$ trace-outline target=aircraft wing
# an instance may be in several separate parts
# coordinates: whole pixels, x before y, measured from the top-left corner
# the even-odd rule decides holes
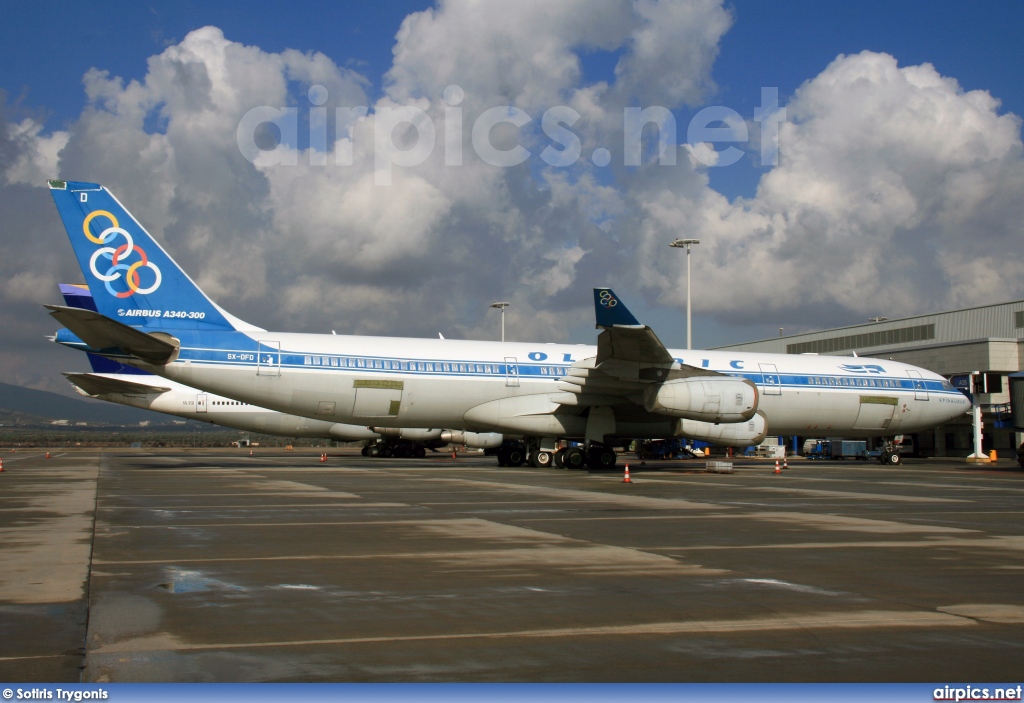
[[[177,342],[168,335],[155,336],[160,333],[149,334],[92,311],[80,308],[49,305],[45,305],[53,317],[93,349],[105,349],[118,348],[147,362],[160,365],[167,364],[178,350]]]
[[[693,376],[723,376],[718,372],[678,363],[651,328],[641,324],[609,288],[594,289],[596,326],[602,330],[598,337],[598,356],[575,362],[560,382],[560,389],[566,391],[554,399],[565,405],[611,405],[627,403],[643,404],[645,388],[652,384]]]
[[[640,323],[618,298],[610,288],[594,289],[596,327],[605,330],[598,336],[598,364],[608,360],[613,360],[646,364],[674,364],[674,359],[652,329]]]
[[[153,385],[115,378],[98,374],[65,372],[63,375],[75,386],[86,392],[89,396],[94,396],[109,393],[118,393],[126,395],[160,394],[172,390],[168,387]]]

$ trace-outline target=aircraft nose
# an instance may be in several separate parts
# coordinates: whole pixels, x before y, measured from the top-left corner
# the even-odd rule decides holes
[[[969,399],[965,397],[961,397],[953,407],[947,409],[943,414],[942,423],[949,422],[961,417],[971,409],[971,404]]]

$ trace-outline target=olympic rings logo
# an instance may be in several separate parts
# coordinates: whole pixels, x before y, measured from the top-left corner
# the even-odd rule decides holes
[[[119,247],[103,246],[95,251],[90,259],[90,270],[97,279],[103,281],[109,293],[118,298],[127,298],[136,293],[147,295],[157,290],[162,282],[162,275],[160,270],[154,263],[150,262],[144,250],[135,245],[132,236],[121,227],[113,214],[104,210],[95,210],[84,219],[83,232],[90,241],[98,245],[109,245],[116,237],[121,236],[126,240]],[[90,224],[96,217],[106,217],[112,224],[97,237],[90,230]],[[149,286],[142,288],[138,271],[143,267],[147,267],[153,271],[156,280]],[[120,279],[122,270],[128,290],[119,292],[113,288],[112,282]],[[97,265],[102,257],[111,263],[105,272],[101,272]],[[134,253],[138,254],[140,260],[130,264],[125,261]]]
[[[599,294],[599,301],[601,305],[608,308],[615,307],[618,303],[617,299],[613,297],[610,291],[606,290],[602,290]]]

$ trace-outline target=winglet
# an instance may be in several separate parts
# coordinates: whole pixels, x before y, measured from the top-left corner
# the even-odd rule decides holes
[[[618,298],[610,288],[595,288],[594,293],[594,298],[596,318],[596,328],[608,328],[616,326],[627,326],[638,327],[642,326],[639,322]]]

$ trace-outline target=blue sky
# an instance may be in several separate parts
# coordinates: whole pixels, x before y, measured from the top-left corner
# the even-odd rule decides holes
[[[108,1],[99,3],[65,3],[57,13],[39,3],[16,0],[4,4],[3,48],[0,52],[0,88],[7,92],[8,102],[44,118],[47,128],[60,130],[79,115],[85,103],[81,76],[93,66],[129,80],[141,80],[146,74],[146,59],[183,38],[188,32],[206,25],[218,26],[229,39],[276,53],[288,48],[322,52],[340,65],[354,68],[370,80],[370,98],[379,95],[382,78],[390,67],[395,35],[406,15],[431,7],[434,3],[415,0],[358,3],[300,2],[285,3],[226,0],[217,3]],[[893,54],[902,66],[930,62],[944,75],[956,78],[965,90],[984,89],[1002,101],[1002,110],[1024,116],[1024,59],[1019,32],[1024,25],[1024,2],[983,2],[970,4],[957,0],[891,2],[872,0],[845,4],[798,0],[778,3],[736,0],[727,4],[736,21],[723,38],[712,76],[719,89],[710,101],[732,108],[749,120],[759,103],[761,86],[778,86],[782,101],[839,55],[869,50]],[[729,197],[751,196],[764,169],[748,160],[733,167],[710,171],[712,186]],[[619,52],[582,52],[587,77],[611,79]],[[677,109],[681,125],[695,110]]]
[[[487,338],[498,330],[486,303],[511,298],[508,328],[519,338],[592,342],[590,288],[610,284],[670,345],[683,345],[683,262],[663,245],[677,235],[702,238],[694,256],[694,336],[698,347],[1023,297],[1020,115],[1024,115],[1024,2],[431,3],[101,2],[44,4],[14,0],[0,6],[0,323],[13,332],[0,342],[0,372],[24,384],[50,388],[58,357],[37,354],[39,335],[52,332],[34,307],[59,278],[79,278],[40,185],[42,174],[102,180],[167,241],[176,257],[200,281],[212,281],[216,301],[237,315],[269,329]],[[366,188],[365,164],[349,170],[312,168],[300,134],[300,167],[286,171],[240,161],[232,129],[242,113],[190,111],[208,95],[169,79],[178,54],[206,76],[219,60],[236,72],[267,71],[265,87],[222,78],[213,88],[243,102],[252,87],[270,90],[274,80],[288,79],[286,104],[297,105],[305,119],[307,85],[274,67],[284,60],[290,71],[314,71],[312,51],[329,59],[328,75],[348,97],[371,106],[418,104],[436,117],[445,108],[440,91],[453,83],[467,87],[465,141],[474,115],[510,94],[531,116],[569,100],[584,112],[582,161],[559,171],[538,160],[499,173],[472,165],[460,173],[428,160],[391,189]],[[717,105],[736,111],[753,129],[762,87],[776,87],[789,116],[778,167],[760,165],[755,137],[732,167],[706,168],[687,159],[674,168],[600,168],[589,157],[594,147],[622,144],[622,105],[668,104],[681,128],[701,109]],[[142,98],[120,84],[91,80],[112,102],[89,102],[82,77],[92,68],[143,85]],[[198,46],[198,28],[219,28],[224,48],[255,47],[260,58],[245,61]],[[420,15],[404,37],[395,37],[406,17],[434,7],[430,22]],[[282,58],[293,48],[309,55],[306,59]]]

